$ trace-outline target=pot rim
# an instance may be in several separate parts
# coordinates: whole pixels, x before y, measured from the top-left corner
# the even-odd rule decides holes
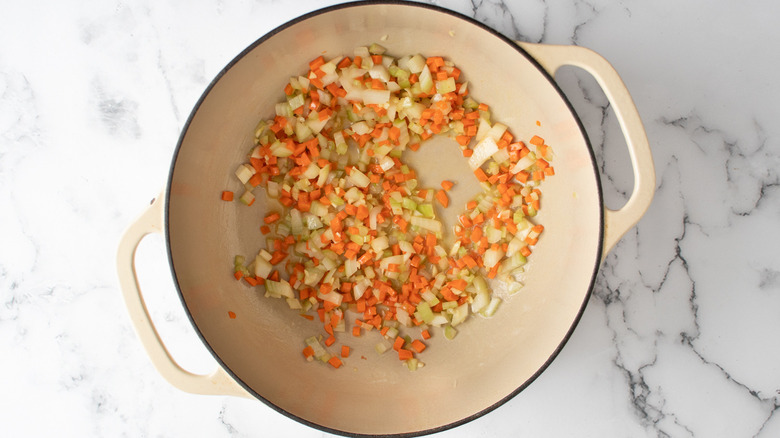
[[[596,260],[586,294],[569,328],[554,351],[549,356],[539,369],[521,385],[489,406],[459,420],[435,427],[418,431],[393,434],[366,434],[344,431],[319,424],[288,412],[251,388],[223,361],[208,342],[196,323],[183,295],[173,261],[170,237],[170,210],[171,187],[175,166],[185,137],[195,115],[206,98],[219,81],[225,76],[228,71],[254,49],[283,30],[316,16],[348,8],[376,5],[396,5],[421,8],[443,13],[468,22],[493,35],[514,49],[536,67],[554,88],[574,118],[585,142],[596,178],[596,187],[599,206],[599,221],[597,254],[602,255],[604,242],[604,205],[602,185],[592,145],[580,118],[569,101],[552,76],[531,55],[509,38],[492,28],[473,18],[452,10],[435,5],[404,0],[365,0],[343,3],[318,9],[292,19],[276,27],[253,42],[232,59],[211,81],[197,101],[183,126],[172,157],[165,193],[163,228],[165,236],[167,256],[177,293],[186,311],[187,316],[195,331],[214,359],[233,379],[251,395],[276,411],[300,423],[324,432],[351,437],[396,437],[401,438],[422,436],[449,430],[470,422],[495,410],[516,396],[525,389],[543,373],[560,353],[571,337],[582,317],[592,293],[602,259],[600,255]]]

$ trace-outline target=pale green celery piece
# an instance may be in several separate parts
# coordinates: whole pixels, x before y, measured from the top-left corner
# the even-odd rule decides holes
[[[410,371],[416,371],[418,368],[418,360],[415,358],[411,358],[413,359],[408,359],[406,362],[407,366]]]
[[[291,227],[284,223],[280,223],[277,225],[276,232],[277,234],[283,237],[290,235],[291,231]]]
[[[416,97],[423,93],[419,81],[411,85],[410,90],[412,94],[413,97]]]
[[[432,204],[419,204],[417,207],[417,211],[419,211],[424,217],[429,218],[434,218],[434,208]]]
[[[451,340],[457,335],[457,330],[453,327],[450,325],[445,325],[444,328],[444,335],[446,339]]]
[[[375,344],[375,351],[380,355],[386,352],[389,348],[389,347],[386,342],[382,342]]]
[[[255,129],[255,137],[259,139],[260,139],[262,135],[268,127],[268,123],[264,120],[260,120],[256,126]]]
[[[245,256],[240,255],[236,255],[234,258],[234,266],[243,266],[246,260]]]
[[[250,205],[254,200],[255,198],[254,194],[250,191],[245,191],[239,199],[242,203],[246,205]]]
[[[388,156],[395,158],[401,158],[403,150],[402,152],[402,150],[398,148],[393,148],[395,149],[390,150],[388,154]]]
[[[391,198],[390,199],[390,205],[391,209],[393,212],[393,214],[398,215],[403,214],[401,203]]]
[[[399,86],[401,81],[406,79],[407,83],[411,73],[395,65],[391,65],[388,70],[391,75],[392,76],[398,79]],[[409,88],[407,87],[402,87],[403,88]]]
[[[402,202],[402,207],[409,210],[416,210],[418,206],[417,205],[414,201],[407,197],[405,197]]]
[[[416,314],[419,319],[428,324],[432,321],[434,316],[432,311],[428,303],[423,301],[417,305],[417,310]]]
[[[304,105],[305,103],[305,96],[302,94],[295,94],[295,95],[288,98],[288,102],[291,108],[294,110]]]
[[[471,97],[467,97],[464,101],[463,106],[467,109],[474,109],[478,108],[479,104],[479,103],[472,98]]]
[[[341,206],[345,204],[345,201],[341,198],[336,195],[332,192],[328,195],[328,198],[335,207]]]
[[[369,46],[368,50],[370,54],[375,55],[382,55],[386,52],[386,48],[376,43],[373,43]]]
[[[453,309],[458,307],[458,303],[455,301],[445,301],[444,303],[443,301],[442,307],[444,310]]]
[[[350,240],[355,243],[361,245],[363,244],[365,240],[363,236],[357,235],[350,235]]]

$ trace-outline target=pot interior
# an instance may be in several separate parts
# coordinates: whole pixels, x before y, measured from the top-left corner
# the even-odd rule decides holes
[[[406,4],[372,4],[335,7],[290,23],[253,44],[219,75],[196,107],[182,135],[171,170],[166,211],[168,246],[175,280],[188,313],[207,346],[230,373],[252,393],[284,413],[316,427],[348,434],[415,434],[455,425],[487,412],[521,390],[549,363],[569,336],[587,302],[600,257],[602,229],[602,201],[592,153],[575,114],[547,75],[523,52],[506,39],[472,21],[432,7]],[[446,56],[463,71],[473,98],[490,105],[494,120],[507,124],[518,139],[541,135],[555,150],[555,176],[544,181],[541,213],[537,217],[546,229],[527,265],[523,290],[504,303],[493,318],[473,317],[459,327],[459,335],[449,342],[436,327],[421,360],[427,366],[411,373],[392,351],[380,356],[373,350],[380,337],[375,331],[356,338],[349,333],[338,334],[338,343],[352,346],[352,354],[340,369],[303,360],[304,338],[324,333],[321,322],[304,320],[283,301],[263,297],[261,288],[252,288],[232,277],[234,255],[254,257],[265,242],[258,228],[266,211],[280,210],[257,189],[258,200],[252,207],[220,201],[221,190],[243,191],[233,173],[252,147],[253,131],[258,119],[272,117],[274,104],[284,98],[282,90],[291,75],[305,74],[310,60],[318,56],[352,55],[355,47],[381,43],[391,55],[417,54]],[[436,188],[443,178],[456,182],[449,208],[436,211],[448,225],[454,224],[463,204],[481,189],[453,140],[435,137],[405,158],[417,172],[423,186]]]

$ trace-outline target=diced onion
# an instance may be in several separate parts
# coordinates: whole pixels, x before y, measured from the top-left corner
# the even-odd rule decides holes
[[[479,167],[499,150],[497,143],[492,137],[486,137],[475,146],[472,156],[469,158],[468,163],[472,170],[476,170]]]

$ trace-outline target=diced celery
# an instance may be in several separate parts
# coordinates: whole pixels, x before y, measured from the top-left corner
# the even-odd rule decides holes
[[[291,109],[294,110],[298,108],[303,106],[305,103],[305,96],[302,94],[296,94],[288,98],[288,103]]]
[[[390,327],[385,335],[385,338],[394,340],[398,335],[399,334],[399,330],[395,327]]]
[[[386,48],[378,44],[374,43],[373,43],[368,47],[368,51],[370,54],[377,55],[381,55],[385,53],[386,52]]]
[[[250,191],[249,192],[248,190],[243,193],[239,199],[239,201],[246,205],[248,205],[252,204],[255,199],[255,195]]]
[[[417,318],[421,320],[427,324],[433,321],[434,315],[428,303],[423,301],[417,305]]]
[[[375,351],[380,355],[384,353],[391,348],[387,341],[383,341],[376,344],[375,345]]]
[[[446,325],[445,327],[444,325],[444,335],[446,339],[451,340],[456,336],[458,332],[455,328],[450,325]]]
[[[426,230],[431,231],[435,233],[441,233],[442,229],[442,223],[434,219],[416,216],[412,216],[411,221],[411,225],[419,227]]]
[[[425,218],[434,218],[435,214],[434,213],[434,208],[432,204],[418,204],[417,207],[417,211],[421,213]]]
[[[402,202],[402,207],[409,210],[415,210],[417,209],[417,205],[414,201],[407,197],[405,197]]]
[[[452,316],[451,324],[453,327],[458,325],[464,321],[465,321],[469,314],[469,308],[467,302],[454,309]]]

